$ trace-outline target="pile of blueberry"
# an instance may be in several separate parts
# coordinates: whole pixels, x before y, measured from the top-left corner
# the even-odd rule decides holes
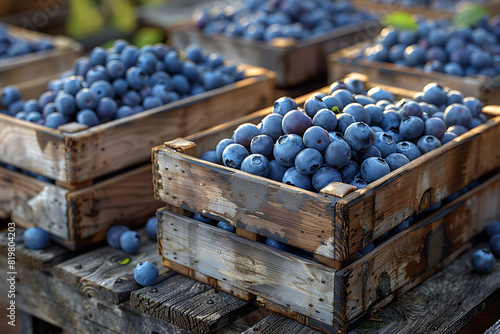
[[[0,63],[9,59],[10,58],[28,54],[30,53],[47,50],[54,49],[54,45],[49,39],[45,38],[41,38],[34,40],[29,40],[17,35],[10,33],[8,28],[5,24],[0,24]]]
[[[245,39],[258,40],[268,42],[274,38],[281,37],[299,39],[304,39],[324,34],[338,27],[365,22],[372,17],[365,12],[356,10],[350,1],[327,1],[313,0],[309,1],[293,0],[246,0],[239,4],[224,8],[216,7],[209,10],[197,10],[193,16],[194,24],[207,35],[222,34],[232,37],[241,37]]]
[[[392,6],[391,8],[397,9],[398,4],[404,11],[404,7],[430,8],[438,10],[444,10],[453,11],[459,3],[464,2],[461,0],[375,0],[375,2]],[[466,3],[474,2],[472,3],[482,4],[486,2],[486,0],[467,0]]]
[[[391,26],[383,29],[372,45],[364,49],[360,57],[370,60],[382,62],[390,62],[398,65],[418,68],[428,72],[434,71],[459,76],[468,76],[481,75],[493,77],[500,73],[500,16],[489,19],[486,17],[478,22],[474,27],[459,28],[451,25],[450,21],[431,21],[422,19],[418,20],[418,28],[414,30],[398,30]]]
[[[451,90],[436,83],[429,83],[411,99],[395,100],[393,94],[378,87],[366,91],[363,82],[353,77],[331,84],[329,94],[313,93],[301,108],[290,97],[282,97],[275,101],[273,111],[257,125],[248,123],[242,124],[234,131],[232,138],[221,139],[214,150],[203,153],[202,159],[308,190],[319,191],[332,182],[343,182],[361,188],[407,163],[487,121],[486,117],[482,112],[482,103],[476,98],[463,96],[459,91]]]
[[[487,226],[486,231],[487,236],[489,240],[489,249],[485,248],[479,249],[472,253],[471,260],[474,270],[480,273],[487,274],[492,272],[494,268],[495,262],[495,257],[500,258],[500,221],[494,221]]]
[[[136,253],[139,249],[141,245],[141,237],[136,231],[130,230],[130,228],[124,225],[112,225],[108,230],[106,236],[106,240],[109,245],[113,248],[117,249],[121,249],[127,253],[131,254]],[[155,241],[157,240],[156,229],[157,221],[156,217],[152,217],[147,220],[145,229],[147,235],[150,240]]]
[[[123,40],[116,40],[112,48],[107,50],[101,47],[94,48],[89,57],[82,57],[75,62],[73,69],[67,72],[60,78],[50,82],[45,92],[37,99],[22,100],[18,89],[13,86],[6,86],[1,93],[1,104],[5,109],[0,112],[14,117],[54,128],[75,120],[80,123],[91,127],[110,120],[122,118],[131,115],[235,82],[244,78],[244,72],[236,65],[225,65],[223,57],[219,54],[206,52],[198,45],[193,44],[187,47],[184,52],[172,48],[164,44],[147,45],[140,49]]]

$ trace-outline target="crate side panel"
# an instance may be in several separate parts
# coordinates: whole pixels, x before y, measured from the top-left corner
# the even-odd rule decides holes
[[[26,228],[34,226],[41,228],[54,235],[63,238],[69,238],[69,233],[67,221],[68,213],[68,208],[66,198],[68,190],[46,182],[38,180],[32,177],[0,167],[0,210],[8,214],[12,220],[22,227]]]
[[[274,97],[273,80],[266,76],[261,75],[248,78],[231,86],[220,89],[218,93],[212,92],[203,93],[204,96],[194,96],[154,110],[133,116],[126,121],[95,127],[76,135],[72,149],[72,168],[78,172],[71,176],[71,183],[81,182],[149,160],[151,148],[168,140],[186,136],[260,109],[271,104]]]
[[[337,257],[334,247],[335,231],[333,220],[334,215],[333,208],[336,198],[324,195],[320,195],[236,170],[213,164],[164,148],[158,151],[155,181],[155,188],[162,201],[168,204],[183,208],[193,212],[199,212],[247,230],[333,259]]]
[[[152,181],[151,166],[143,166],[120,175],[68,194],[68,202],[70,207],[69,218],[69,225],[75,240],[87,238],[93,236],[97,237],[96,241],[104,240],[107,229],[113,224],[124,224],[130,226],[136,226],[144,224],[148,217],[154,216],[155,211],[162,205],[154,199]]]
[[[272,300],[284,306],[293,308],[301,313],[327,323],[332,323],[333,315],[333,280],[335,271],[325,266],[279,251],[274,251],[262,244],[245,239],[236,235],[189,218],[172,213],[163,209],[159,215],[162,232],[162,259],[176,262],[219,280]]]
[[[428,218],[398,235],[375,249],[364,257],[344,269],[347,281],[347,316],[350,321],[376,303],[391,295],[397,290],[409,283],[417,284],[415,278],[428,275],[450,261],[450,255],[458,256],[470,239],[479,233],[492,221],[500,218],[500,174],[497,175],[450,203]]]

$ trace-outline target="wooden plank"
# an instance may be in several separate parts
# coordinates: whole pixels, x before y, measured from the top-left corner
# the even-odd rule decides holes
[[[223,54],[228,59],[244,63],[267,68],[276,72],[276,86],[282,88],[292,87],[324,75],[326,71],[325,59],[327,55],[347,46],[369,38],[373,38],[381,30],[377,21],[369,21],[362,24],[355,24],[335,29],[318,37],[297,41],[286,39],[281,39],[274,44],[237,38],[231,38],[221,35],[206,35],[192,26],[191,22],[182,22],[171,28],[169,38],[174,46],[184,49],[187,45],[195,43],[200,45],[205,49]]]
[[[163,202],[195,212],[207,212],[216,219],[228,221],[233,225],[283,242],[292,244],[297,247],[335,259],[333,251],[333,237],[335,233],[333,223],[333,206],[337,199],[320,195],[281,183],[222,166],[207,163],[165,148],[157,151],[155,158],[157,163],[155,178],[155,189],[159,189],[157,193]]]
[[[402,222],[465,187],[471,182],[500,167],[500,151],[495,141],[500,135],[500,117],[497,117],[450,142],[416,159],[399,169],[371,183],[366,187],[350,194],[336,203],[336,220],[339,225],[343,221],[348,223],[349,227],[347,240],[349,245],[348,254],[342,254],[342,258],[346,259],[364,246]]]
[[[7,231],[0,233],[0,254],[6,257],[8,257],[14,246],[15,248],[15,259],[17,264],[21,264],[29,268],[45,272],[50,272],[55,265],[78,254],[60,246],[54,243],[51,243],[48,248],[41,250],[33,250],[25,248],[23,241],[23,237],[24,229],[15,226],[15,231],[11,232]],[[11,237],[15,237],[15,242],[12,241]],[[10,228],[12,225],[8,224]]]
[[[175,275],[165,281],[154,286],[146,287],[133,292],[131,296],[131,305],[146,313],[188,329],[198,333],[206,333],[219,329],[244,315],[253,311],[256,308],[252,302],[246,302],[223,292],[219,292],[207,285],[185,277],[181,275]]]
[[[160,211],[161,218],[159,221],[162,238],[161,242],[162,256],[163,260],[175,262],[198,271],[209,276],[266,298],[286,307],[291,307],[304,315],[317,317],[326,322],[333,320],[333,282],[334,270],[324,266],[281,251],[273,250],[268,246],[247,240],[234,234],[167,211]]]
[[[500,266],[496,265],[494,270],[491,274],[483,275],[473,271],[470,261],[471,253],[477,249],[487,247],[487,243],[483,242],[459,257],[443,269],[429,278],[421,284],[401,296],[395,301],[373,315],[372,320],[365,323],[357,329],[352,331],[353,334],[392,333],[407,334],[412,333],[455,333],[471,319],[485,308],[489,302],[500,295],[498,284],[500,277]],[[498,333],[493,331],[485,333]]]
[[[127,303],[116,305],[103,300],[89,297],[78,289],[62,282],[58,279],[40,271],[28,268],[19,264],[16,285],[17,292],[16,297],[16,306],[25,311],[47,322],[64,329],[71,333],[103,333],[107,334],[126,333],[160,333],[187,334],[192,332],[144,313],[132,307]],[[1,276],[3,281],[3,273],[7,272],[7,259],[2,255],[0,261]],[[4,295],[8,294],[4,284],[0,284],[0,292]]]
[[[300,323],[296,321],[282,316],[277,314],[271,314],[255,325],[250,328],[241,334],[253,334],[257,333],[268,334],[280,334],[284,333],[307,334],[318,334],[322,332],[320,332]]]
[[[485,334],[492,334],[499,333],[500,331],[500,320],[499,320],[484,333]]]
[[[346,319],[353,319],[378,302],[391,295],[400,288],[404,286],[411,286],[418,282],[414,281],[420,276],[426,277],[440,269],[463,252],[468,240],[479,233],[492,221],[500,218],[500,173],[486,182],[466,193],[444,207],[435,214],[403,232],[375,249],[359,260],[343,269],[347,289],[345,309],[346,313]]]
[[[63,239],[68,239],[70,235],[68,223],[68,207],[66,199],[69,191],[55,185],[39,180],[29,176],[0,167],[0,209],[5,212],[20,226],[25,228],[36,226],[44,229],[48,232]]]
[[[67,284],[76,287],[85,294],[94,298],[108,301],[112,303],[118,304],[129,299],[130,293],[140,287],[133,277],[133,272],[136,265],[140,262],[148,261],[157,265],[160,273],[159,281],[168,278],[171,274],[168,268],[161,266],[161,257],[156,253],[157,246],[155,242],[149,240],[143,230],[140,230],[141,242],[141,246],[139,250],[136,254],[128,254],[118,249],[114,249],[108,246],[86,253],[56,265],[53,270],[54,276],[58,278]],[[125,265],[120,265],[120,263],[127,258],[131,259],[129,263]]]
[[[70,231],[70,240],[76,240],[94,237],[95,241],[104,240],[104,236],[110,225],[118,223],[133,227],[145,224],[147,218],[153,216],[161,204],[154,199],[150,164],[146,165],[95,184],[91,186],[67,194],[67,198],[69,210],[68,217],[68,223]]]

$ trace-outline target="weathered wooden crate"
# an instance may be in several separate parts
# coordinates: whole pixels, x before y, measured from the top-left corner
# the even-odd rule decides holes
[[[229,137],[238,125],[245,122],[257,122],[271,112],[270,108],[190,137],[174,141],[153,149],[153,175],[156,197],[167,204],[167,209],[159,212],[160,249],[164,264],[189,276],[220,287],[243,298],[245,293],[255,294],[268,308],[325,331],[346,330],[369,314],[439,269],[468,247],[468,241],[484,228],[485,224],[500,215],[500,176],[492,176],[500,167],[500,151],[496,142],[500,132],[500,107],[490,106],[484,108],[491,118],[487,123],[428,153],[362,189],[335,187],[333,192],[318,194],[201,160],[196,157],[213,148],[220,139]],[[413,217],[477,180],[481,180],[482,184],[446,206],[436,213],[403,232],[356,261],[357,252],[407,219]],[[272,249],[261,243],[262,236],[269,237],[292,246],[312,252],[314,262]],[[235,225],[237,236],[189,218],[189,212],[198,212],[215,219]],[[412,95],[407,90],[385,87],[400,97]],[[305,102],[306,95],[296,101]]]
[[[404,87],[411,90],[421,90],[428,82],[438,82],[451,88],[456,89],[462,92],[467,96],[474,96],[480,98],[484,103],[497,105],[500,104],[500,84],[499,80],[495,78],[491,79],[485,76],[476,76],[460,77],[444,73],[432,72],[426,72],[421,69],[410,67],[397,65],[387,62],[381,62],[366,60],[357,55],[371,44],[364,41],[333,53],[328,56],[327,64],[328,68],[328,77],[330,82],[340,79],[349,73],[354,72],[364,73],[369,76],[372,80],[383,84],[400,87]]]
[[[227,59],[266,68],[276,72],[276,85],[280,88],[290,88],[321,77],[325,77],[326,69],[326,59],[328,55],[340,49],[376,36],[380,30],[380,24],[376,21],[369,21],[362,24],[345,26],[336,29],[319,37],[298,41],[293,39],[277,38],[270,44],[263,42],[229,37],[222,35],[206,35],[193,26],[191,22],[185,22],[174,25],[169,29],[170,40],[173,45],[180,48],[184,48],[190,44],[197,43],[205,49],[220,53]]]
[[[73,129],[72,124],[62,126],[58,129],[52,129],[36,124],[16,119],[7,115],[0,115],[0,135],[3,139],[0,143],[0,161],[44,176],[57,181],[58,184],[69,185],[73,188],[90,183],[94,179],[149,161],[151,148],[165,141],[200,131],[237,117],[244,115],[269,105],[274,101],[274,73],[265,69],[248,66],[246,70],[247,77],[241,81],[196,95],[121,119],[115,120],[89,128],[78,126]],[[18,86],[24,99],[38,97],[45,89],[48,79],[43,79]]]
[[[51,40],[55,47],[54,49],[36,52],[25,55],[7,59],[0,62],[0,88],[12,84],[19,84],[31,80],[35,77],[38,78],[50,76],[71,69],[75,60],[83,54],[83,47],[75,41],[65,36],[52,36],[37,32],[13,26],[8,26],[10,32],[16,35],[30,40],[34,40],[42,38]]]
[[[381,15],[387,15],[394,12],[399,11],[407,12],[413,14],[417,14],[424,17],[442,20],[445,19],[452,19],[457,12],[459,6],[454,6],[447,10],[445,8],[441,9],[434,8],[431,6],[424,5],[406,6],[399,1],[394,1],[391,3],[373,0],[353,0],[353,2],[357,7],[366,9]],[[486,0],[478,4],[486,9],[492,16],[500,13],[500,2],[493,0]],[[441,1],[435,0],[432,2],[438,3]]]

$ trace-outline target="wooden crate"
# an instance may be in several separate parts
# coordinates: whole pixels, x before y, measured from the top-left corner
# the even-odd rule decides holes
[[[3,139],[0,143],[0,161],[47,177],[68,188],[77,188],[91,183],[94,179],[149,161],[151,148],[165,141],[200,131],[237,117],[244,115],[269,105],[274,101],[274,73],[264,69],[248,66],[246,69],[247,77],[241,81],[196,95],[124,118],[108,122],[91,128],[79,127],[73,129],[72,124],[63,126],[58,129],[52,129],[36,124],[16,119],[7,115],[0,115],[0,135]],[[19,85],[22,97],[26,99],[39,96],[45,89],[48,80],[44,79],[24,85]]]
[[[488,105],[485,109],[491,120],[361,189],[337,187],[328,193],[318,194],[201,160],[195,157],[213,148],[221,138],[229,137],[238,125],[245,122],[257,122],[271,112],[270,108],[184,139],[180,139],[153,149],[153,174],[156,197],[167,204],[167,209],[158,214],[162,236],[160,246],[164,264],[187,275],[218,286],[225,291],[239,289],[254,294],[269,308],[325,331],[345,330],[372,311],[374,306],[381,306],[443,266],[468,247],[468,241],[499,213],[500,192],[500,176],[490,177],[500,166],[500,152],[496,143],[500,133],[500,107]],[[405,220],[418,214],[467,186],[474,180],[482,180],[483,184],[445,207],[429,218],[375,249],[361,260],[355,261],[357,252]],[[313,253],[314,262],[271,249],[260,243],[263,235]],[[236,225],[236,233],[245,239],[171,212],[181,213],[196,212]],[[385,87],[399,97],[412,95],[408,90]],[[308,95],[296,100],[302,104]],[[376,84],[367,83],[368,88]]]
[[[419,91],[429,82],[438,82],[453,89],[459,90],[466,96],[474,96],[480,98],[484,103],[497,105],[500,104],[500,84],[497,79],[491,79],[484,76],[478,76],[460,77],[444,73],[432,72],[426,72],[421,69],[411,67],[396,65],[392,63],[372,61],[360,58],[358,54],[372,43],[362,42],[357,44],[333,53],[328,56],[328,77],[330,82],[340,79],[349,73],[354,72],[363,73],[367,75],[373,80],[379,83],[400,87],[406,87],[407,89]]]
[[[452,19],[457,12],[457,5],[448,10],[444,9],[436,9],[430,6],[421,5],[411,6],[405,6],[401,4],[401,0],[394,3],[385,3],[380,1],[366,0],[353,0],[353,2],[357,7],[366,9],[383,16],[397,11],[401,11],[419,15],[428,18],[443,20],[444,19]],[[491,16],[500,13],[500,2],[493,0],[486,0],[480,5],[489,12]],[[440,0],[433,0],[437,3]]]
[[[9,218],[19,226],[26,228],[34,226],[42,228],[52,235],[53,240],[66,247],[73,250],[87,246],[105,240],[105,235],[109,227],[114,224],[122,224],[132,227],[144,225],[147,219],[153,215],[160,205],[154,199],[151,181],[151,165],[145,165],[117,175],[80,189],[73,190],[34,178],[25,174],[0,167],[0,218]]]
[[[169,29],[170,40],[173,46],[184,48],[190,44],[197,43],[205,49],[220,53],[227,59],[266,68],[276,72],[276,85],[280,88],[290,88],[307,82],[320,77],[326,77],[326,59],[328,55],[338,50],[367,39],[372,38],[380,32],[380,24],[376,21],[369,21],[362,24],[342,27],[318,37],[305,40],[297,41],[292,39],[278,38],[271,44],[259,41],[247,40],[240,38],[232,38],[222,35],[209,36],[204,34],[189,22],[179,23]]]
[[[37,32],[13,26],[9,26],[9,31],[17,36],[32,40],[42,38],[51,40],[55,47],[54,49],[36,52],[21,56],[11,58],[0,62],[0,88],[13,84],[18,84],[38,78],[50,76],[71,69],[75,60],[82,55],[83,49],[81,45],[75,41],[65,36],[51,36]]]

